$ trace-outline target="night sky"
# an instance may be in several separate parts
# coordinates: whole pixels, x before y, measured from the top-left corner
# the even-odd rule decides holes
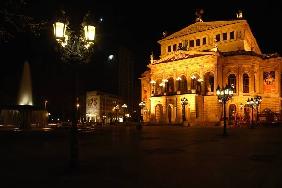
[[[280,15],[282,11],[282,5],[269,1],[262,3],[258,2],[228,1],[223,2],[219,1],[172,1],[168,2],[138,1],[132,1],[128,3],[117,1],[114,3],[106,1],[84,0],[74,2],[50,0],[46,1],[39,0],[27,1],[21,12],[34,18],[38,21],[44,21],[51,23],[59,9],[64,9],[69,17],[73,25],[78,25],[87,11],[90,10],[95,17],[97,28],[97,40],[94,48],[94,52],[90,63],[80,66],[80,91],[93,90],[100,90],[115,93],[117,93],[117,61],[108,62],[106,57],[110,54],[116,54],[119,47],[124,47],[129,49],[134,59],[134,79],[137,84],[141,73],[145,70],[148,63],[150,53],[153,52],[155,57],[159,57],[159,44],[156,42],[162,38],[162,32],[166,31],[170,34],[179,30],[193,23],[195,19],[195,12],[198,7],[204,9],[203,21],[226,20],[230,20],[235,19],[237,10],[242,10],[263,53],[272,53],[277,52],[281,54],[281,42]],[[52,37],[52,29],[50,24],[45,26],[40,32],[40,36],[36,37],[29,33],[19,33],[7,43],[1,44],[1,57],[0,82],[1,86],[0,91],[0,104],[15,104],[19,87],[18,85],[21,75],[24,60],[29,60],[31,66],[34,101],[36,106],[43,106],[45,98],[47,99],[50,110],[58,114],[65,110],[67,101],[71,99],[71,93],[73,88],[72,73],[70,67],[64,63],[60,61],[59,55],[54,48],[55,44]],[[104,21],[101,23],[97,21],[102,17]]]

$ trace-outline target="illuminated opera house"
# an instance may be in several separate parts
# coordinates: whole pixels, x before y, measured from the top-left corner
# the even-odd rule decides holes
[[[254,109],[254,118],[257,118],[256,113],[262,113],[267,109],[277,114],[281,114],[282,106],[281,76],[282,70],[282,59],[277,53],[271,54],[263,54],[255,38],[247,21],[240,14],[236,19],[227,21],[217,21],[205,22],[199,19],[194,23],[176,32],[166,36],[157,42],[160,44],[160,57],[156,59],[151,55],[150,61],[147,66],[148,68],[141,76],[141,100],[145,102],[145,106],[142,111],[143,118],[145,122],[167,123],[179,123],[186,121],[189,125],[217,123],[222,120],[223,108],[216,94],[216,90],[219,85],[222,88],[228,85],[233,87],[233,95],[232,99],[227,101],[226,106],[226,116],[229,121],[238,116],[243,119],[250,115],[250,106],[246,105],[248,99],[254,98],[259,95],[262,99],[260,107]],[[185,98],[188,104],[183,107],[182,103]]]

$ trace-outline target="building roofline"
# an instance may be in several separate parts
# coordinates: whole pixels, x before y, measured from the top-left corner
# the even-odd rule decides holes
[[[278,53],[266,54],[258,54],[253,51],[249,51],[239,50],[240,51],[235,51],[223,52],[219,52],[221,56],[225,57],[230,56],[245,55],[260,57],[262,59],[278,58],[281,57]]]
[[[218,21],[202,22],[198,22],[191,24],[184,28],[169,35],[162,39],[158,40],[158,43],[175,38],[178,38],[187,35],[191,34],[198,33],[210,30],[215,29],[226,26],[234,24],[243,23],[247,23],[247,21],[245,20],[232,20],[226,21],[222,20],[224,21]],[[195,28],[197,27],[199,27],[197,31]],[[195,29],[194,32],[193,29]],[[190,32],[189,30],[190,28]]]

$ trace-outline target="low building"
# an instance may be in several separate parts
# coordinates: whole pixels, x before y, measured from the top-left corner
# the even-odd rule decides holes
[[[141,77],[141,99],[146,103],[143,113],[144,121],[148,122],[177,123],[184,121],[183,114],[190,124],[201,124],[216,123],[222,120],[223,113],[222,104],[218,102],[216,90],[219,85],[222,88],[228,85],[232,86],[234,91],[233,98],[226,103],[226,112],[228,120],[234,120],[237,115],[243,119],[249,117],[250,109],[246,104],[247,100],[259,96],[263,98],[258,110],[254,108],[255,114],[267,109],[277,113],[281,113],[282,107],[282,88],[281,83],[282,63],[282,59],[277,53],[271,54],[263,54],[260,49],[247,21],[241,18],[228,21],[218,21],[204,22],[201,20],[193,24],[158,41],[160,45],[161,51],[160,57],[156,60],[152,55],[148,66],[148,70],[143,73]],[[184,109],[180,102],[185,98],[188,99],[188,103]]]
[[[122,100],[118,96],[111,94],[99,91],[90,91],[86,93],[86,120],[92,122],[108,122],[108,123],[117,119],[119,114],[120,114],[122,109],[121,110]]]

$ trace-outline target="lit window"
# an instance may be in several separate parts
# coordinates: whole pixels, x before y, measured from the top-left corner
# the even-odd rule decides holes
[[[200,39],[196,39],[196,46],[200,46]]]
[[[194,40],[190,40],[189,42],[189,46],[192,47],[194,47]]]
[[[220,40],[220,34],[217,34],[216,37],[216,42],[219,42]]]
[[[178,49],[182,49],[182,43],[180,43],[179,42]]]
[[[223,33],[223,40],[227,40],[227,33]]]
[[[230,74],[228,77],[228,85],[232,86],[234,90],[233,90],[235,94],[236,92],[236,78],[235,74]]]
[[[249,93],[249,78],[248,74],[244,73],[246,74],[243,74],[243,93]]]
[[[171,52],[171,46],[168,46],[168,52]]]
[[[230,39],[234,39],[235,37],[234,38],[235,34],[234,36],[234,31],[233,31],[231,32],[230,33]]]
[[[203,40],[203,45],[207,44],[206,43],[206,37],[204,37]]]
[[[188,47],[188,41],[186,39],[184,42],[184,47]]]

